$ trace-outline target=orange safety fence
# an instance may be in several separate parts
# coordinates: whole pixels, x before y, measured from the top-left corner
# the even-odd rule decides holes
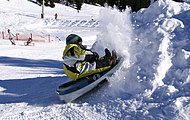
[[[15,37],[14,39],[20,41],[26,41],[30,38],[31,38],[33,42],[50,42],[50,35],[48,34],[38,35],[40,34],[35,34],[31,33],[26,35],[26,34],[21,33],[17,33],[16,32]],[[0,38],[3,39],[8,40],[8,36],[6,32],[0,32]]]

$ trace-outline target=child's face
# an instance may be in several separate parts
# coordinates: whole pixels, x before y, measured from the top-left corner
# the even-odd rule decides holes
[[[82,42],[78,42],[79,45],[82,45]]]

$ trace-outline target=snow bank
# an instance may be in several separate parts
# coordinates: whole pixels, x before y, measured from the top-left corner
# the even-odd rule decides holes
[[[111,99],[120,97],[122,99],[129,99],[129,102],[133,97],[133,101],[138,102],[138,103],[135,107],[133,102],[128,107],[132,107],[134,111],[140,108],[139,112],[143,114],[144,118],[151,119],[152,114],[156,118],[166,118],[161,116],[165,114],[169,119],[185,119],[189,117],[189,115],[186,110],[189,109],[189,105],[190,100],[188,96],[190,95],[188,88],[190,84],[189,82],[190,74],[190,59],[189,55],[190,51],[189,23],[190,5],[186,3],[179,3],[169,0],[159,0],[147,9],[143,9],[137,13],[134,13],[132,17],[133,29],[132,31],[123,33],[122,31],[128,31],[122,28],[131,28],[126,23],[119,20],[117,15],[112,16],[107,19],[103,19],[109,24],[103,24],[103,31],[100,35],[100,37],[95,45],[100,46],[106,46],[113,49],[115,45],[122,43],[120,51],[128,51],[127,55],[128,59],[125,60],[131,65],[126,67],[122,67],[120,72],[119,70],[114,77],[110,78],[111,84],[106,92],[108,98]],[[129,38],[120,39],[116,36],[121,33]],[[119,18],[123,19],[126,13],[121,13]],[[115,29],[119,26],[119,30]],[[109,40],[105,39],[109,37]],[[144,112],[140,112],[141,109]],[[102,15],[106,16],[107,14]],[[117,41],[118,43],[113,42]]]
[[[120,95],[127,94],[128,93],[134,96],[136,96],[136,100],[140,102],[141,100],[144,101],[143,106],[147,103],[154,103],[158,102],[160,103],[157,107],[156,112],[159,109],[163,109],[165,113],[173,119],[177,116],[179,116],[185,119],[187,117],[184,112],[181,112],[176,115],[173,114],[178,110],[182,110],[186,106],[186,102],[181,103],[183,107],[175,105],[171,102],[176,102],[179,96],[187,98],[188,103],[190,100],[188,96],[190,92],[186,89],[190,84],[188,83],[190,74],[190,58],[186,56],[190,52],[189,31],[189,17],[187,17],[190,12],[190,8],[189,4],[183,3],[177,3],[170,0],[161,0],[154,3],[153,5],[146,9],[143,9],[137,13],[133,15],[133,20],[134,33],[137,37],[134,37],[130,48],[131,62],[133,63],[126,73],[126,78],[125,82],[122,82],[122,86],[120,86]],[[152,114],[151,110],[156,109],[152,106],[148,111]],[[156,118],[160,116],[155,115],[155,119]]]

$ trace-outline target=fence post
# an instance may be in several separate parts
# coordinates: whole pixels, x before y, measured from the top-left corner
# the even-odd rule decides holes
[[[19,33],[16,33],[16,40],[20,39],[19,38]]]
[[[4,32],[2,30],[2,37],[4,40]]]
[[[30,37],[32,40],[32,33],[30,33]]]
[[[50,34],[48,34],[48,40],[50,44]]]

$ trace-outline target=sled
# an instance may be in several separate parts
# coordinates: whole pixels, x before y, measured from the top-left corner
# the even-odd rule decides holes
[[[24,46],[35,46],[35,43],[33,42],[30,43],[24,42]]]
[[[116,65],[111,67],[109,70],[96,74],[85,77],[75,81],[70,81],[66,83],[64,83],[58,87],[56,91],[58,95],[60,100],[66,103],[71,102],[76,99],[88,92],[97,86],[109,77],[113,75],[115,72],[115,71],[119,69],[122,64],[125,58],[121,57],[117,60],[117,64]]]

